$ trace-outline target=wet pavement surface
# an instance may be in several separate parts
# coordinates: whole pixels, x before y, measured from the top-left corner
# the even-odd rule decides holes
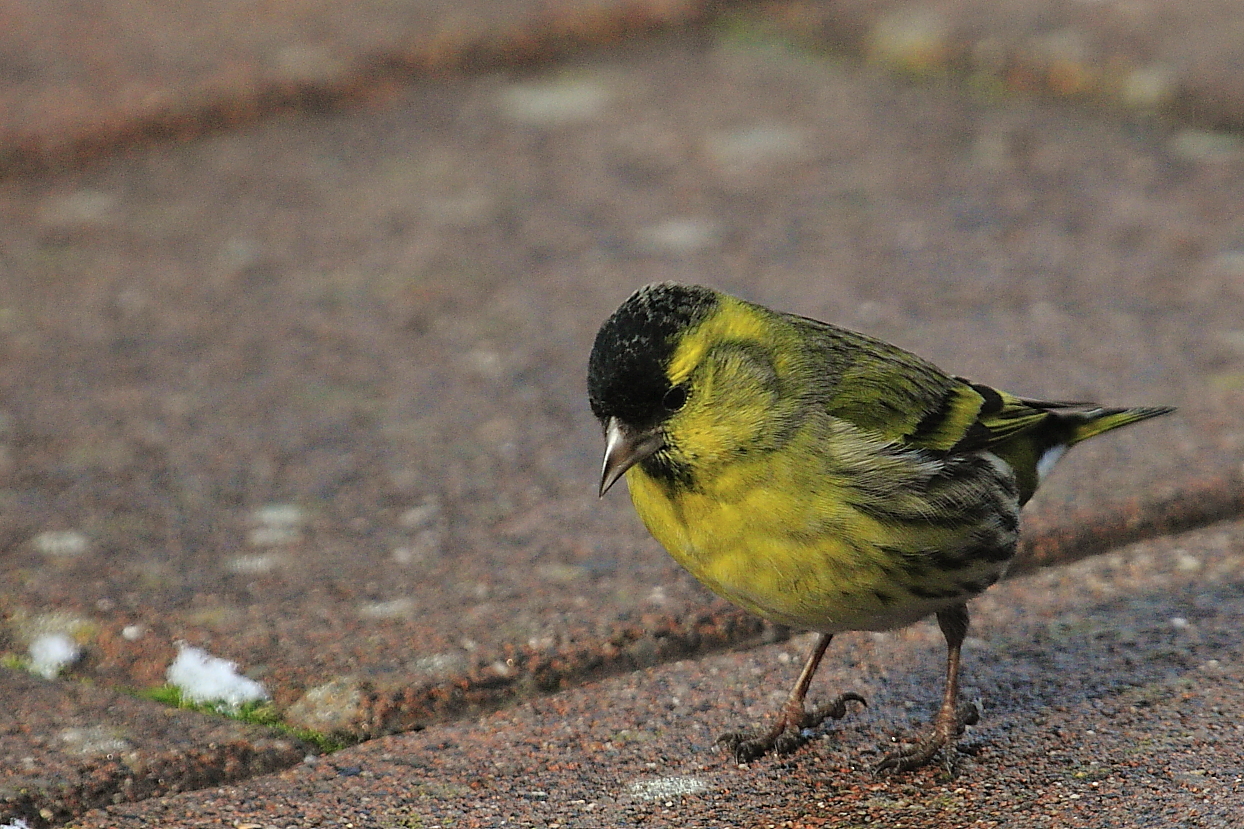
[[[19,101],[0,127],[0,697],[0,819],[40,825],[566,825],[1225,826],[1244,804],[1240,629],[1244,584],[1238,517],[1244,509],[1244,149],[1229,67],[1244,19],[1230,4],[1042,4],[1043,16],[984,12],[982,4],[514,4],[476,15],[430,2],[347,14],[344,6],[273,6],[244,27],[239,6],[216,3],[217,34],[165,17],[110,38],[129,5],[101,4],[99,26],[71,25],[68,7],[13,6],[0,100]],[[601,439],[584,400],[585,358],[598,323],[637,285],[664,279],[702,283],[899,342],[955,372],[1029,396],[1180,406],[1180,413],[1076,449],[1029,507],[1023,574],[977,601],[967,681],[987,711],[958,767],[878,781],[865,771],[881,744],[927,717],[942,655],[935,626],[841,639],[814,687],[859,689],[872,703],[790,758],[735,768],[711,741],[734,722],[761,719],[787,689],[808,646],[709,596],[647,537],[622,493],[594,498]],[[136,694],[160,687],[181,642],[227,659],[265,686],[284,731],[166,707]],[[51,682],[30,675],[29,646],[50,634],[72,642],[81,655]],[[133,100],[172,101],[177,140]],[[355,746],[319,756],[307,732]]]

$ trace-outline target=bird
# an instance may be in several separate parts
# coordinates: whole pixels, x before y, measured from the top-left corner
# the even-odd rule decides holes
[[[947,644],[946,673],[940,708],[921,736],[885,755],[874,771],[900,774],[926,765],[979,719],[976,705],[959,703],[960,652],[970,623],[967,603],[1003,577],[1016,552],[1022,508],[1069,447],[1105,432],[1174,411],[1170,406],[1123,408],[1025,398],[947,373],[920,356],[876,338],[806,317],[784,313],[702,286],[665,282],[640,287],[602,323],[589,354],[587,380],[590,409],[602,426],[605,446],[598,496],[624,477],[637,516],[673,559],[713,592],[774,623],[819,634],[791,692],[768,729],[724,733],[719,739],[740,763],[796,750],[825,720],[845,717],[849,703],[867,705],[861,694],[847,692],[814,709],[805,705],[809,686],[834,635],[849,631],[888,631],[934,615]]]

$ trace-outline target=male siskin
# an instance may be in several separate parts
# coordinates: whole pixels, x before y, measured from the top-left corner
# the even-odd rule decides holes
[[[664,283],[640,288],[601,326],[589,358],[588,387],[591,409],[603,425],[606,443],[600,495],[625,475],[635,509],[650,532],[684,568],[716,593],[778,624],[820,632],[819,640],[773,726],[759,734],[733,733],[720,737],[740,762],[793,750],[804,742],[807,729],[845,715],[847,702],[865,700],[849,692],[814,710],[804,708],[808,686],[834,634],[852,630],[887,631],[935,614],[948,646],[943,703],[926,734],[882,759],[877,771],[905,771],[925,765],[978,718],[976,707],[958,705],[959,653],[970,623],[966,603],[1003,577],[1017,547],[1020,510],[1068,447],[1104,432],[1173,411],[1170,407],[1124,408],[1030,400],[947,374],[922,358],[888,343],[816,320],[780,313],[703,287]]]

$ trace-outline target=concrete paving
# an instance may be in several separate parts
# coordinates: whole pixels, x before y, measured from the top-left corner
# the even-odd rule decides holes
[[[840,636],[813,693],[823,699],[847,688],[863,693],[870,702],[791,757],[736,766],[712,743],[716,733],[763,719],[781,702],[811,643],[808,635],[755,650],[669,664],[515,706],[485,717],[361,744],[283,773],[230,787],[111,808],[85,816],[73,825],[93,829],[152,826],[333,826],[802,827],[875,825],[901,827],[1235,827],[1244,793],[1244,681],[1237,624],[1244,609],[1244,526],[1238,523],[1163,539],[1002,586],[977,603],[973,636],[967,648],[967,696],[980,700],[985,718],[970,734],[952,773],[936,768],[897,778],[875,778],[869,770],[895,738],[907,736],[934,711],[944,649],[936,626],[927,622],[897,634]]]
[[[1220,127],[1240,96],[1214,73],[1234,44],[1229,6],[1050,4],[1043,15],[986,15],[977,4],[496,4],[478,23],[492,44],[482,60],[471,18],[434,3],[342,20],[333,5],[260,15],[213,50],[211,35],[166,19],[110,39],[103,24],[77,49],[51,25],[65,9],[14,9],[31,35],[1,94],[34,104],[96,78],[80,67],[106,64],[122,79],[61,119],[11,107],[0,183],[0,821],[62,822],[92,807],[141,800],[78,819],[81,825],[849,825],[911,803],[904,825],[1046,825],[1059,801],[1049,736],[1033,719],[1053,717],[1069,735],[1091,715],[1115,723],[1109,804],[1078,805],[1084,826],[1170,799],[1193,827],[1222,821],[1244,799],[1227,758],[1239,757],[1239,533],[1227,524],[1182,537],[1170,534],[1241,514],[1244,505],[1244,141]],[[1024,573],[1145,538],[1151,575],[1104,557],[997,587],[977,615],[1004,630],[975,679],[999,714],[978,755],[946,783],[935,769],[902,781],[871,781],[860,747],[898,733],[923,703],[937,657],[933,630],[859,639],[824,681],[865,687],[875,704],[799,756],[738,771],[709,747],[712,729],[757,717],[788,681],[802,637],[746,653],[712,653],[783,637],[712,597],[670,562],[638,524],[623,494],[595,500],[600,436],[584,401],[584,363],[596,326],[633,287],[662,278],[703,283],[898,341],[959,373],[1033,396],[1179,406],[1179,414],[1077,449],[1030,507]],[[157,688],[181,641],[236,663],[264,685],[286,727],[367,743],[302,764],[311,748],[289,734],[211,720],[171,739],[153,722],[204,720],[115,692]],[[184,140],[168,142],[117,94],[139,79],[199,113],[293,86],[283,104],[185,120]],[[218,66],[299,49],[290,31],[318,31],[345,74],[229,74]],[[1020,47],[1076,41],[1079,66],[1100,67],[1093,94],[1022,81],[1048,53]],[[28,646],[46,633],[70,638],[82,655],[51,684],[26,676]],[[1161,97],[1138,100],[1112,75],[1124,57],[1168,80]],[[1194,725],[1163,720],[1162,750],[1130,754],[1126,744],[1185,695]],[[1127,638],[1063,651],[1058,618]],[[125,751],[85,751],[54,738],[59,717]],[[659,809],[648,779],[707,780]],[[404,43],[440,55],[437,65],[410,58],[373,68]],[[1181,734],[1217,760],[1185,769]],[[236,788],[168,795],[293,766]],[[694,689],[695,705],[669,704],[670,687]],[[158,38],[171,51],[165,62],[143,58]],[[1037,55],[982,64],[954,56]],[[1045,803],[1021,824],[1006,809]]]

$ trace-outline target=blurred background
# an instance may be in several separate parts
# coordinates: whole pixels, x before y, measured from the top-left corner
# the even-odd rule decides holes
[[[279,2],[111,0],[87,4],[0,1],[0,656],[7,667],[130,692],[164,688],[180,642],[230,661],[268,697],[271,717],[341,744],[416,727],[668,659],[784,635],[711,598],[646,536],[621,492],[596,500],[601,438],[585,402],[585,362],[597,325],[636,287],[658,279],[702,283],[772,306],[865,331],[921,353],[951,371],[1033,397],[1180,406],[1181,415],[1078,449],[1029,509],[1033,523],[1055,535],[1087,514],[1105,516],[1102,545],[1238,513],[1244,409],[1244,16],[1236,3],[1001,1],[708,2],[665,0]],[[31,648],[60,636],[49,664]]]

